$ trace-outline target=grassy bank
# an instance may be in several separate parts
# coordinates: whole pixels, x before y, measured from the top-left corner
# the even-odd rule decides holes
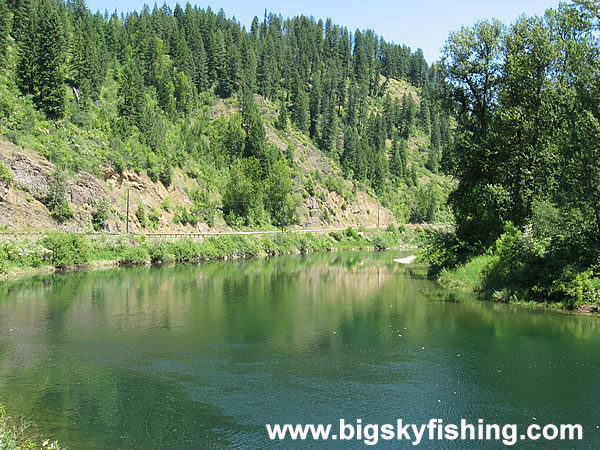
[[[424,249],[420,256],[422,261],[429,264],[429,274],[447,286],[461,291],[475,293],[484,299],[507,303],[533,305],[552,309],[575,310],[593,313],[600,313],[600,278],[598,274],[597,258],[590,258],[582,251],[563,239],[538,238],[528,227],[522,231],[507,223],[504,232],[484,254],[474,254],[465,249],[452,233],[433,233],[425,239]],[[587,253],[593,254],[595,249],[586,248]]]
[[[215,236],[207,237],[200,241],[189,239],[171,240],[142,235],[97,235],[91,236],[54,232],[49,232],[37,238],[11,238],[0,243],[0,279],[7,279],[30,273],[43,273],[57,269],[62,270],[75,267],[82,268],[108,264],[125,266],[170,263],[195,263],[203,261],[223,259],[234,259],[287,254],[359,249],[381,249],[415,244],[419,239],[421,230],[409,231],[390,226],[384,231],[370,231],[349,229],[322,234],[288,232],[275,234]]]
[[[17,421],[14,420],[7,415],[4,406],[0,405],[0,450],[33,449],[41,448],[48,449],[59,449],[60,447],[57,442],[51,442],[38,437],[34,437],[32,432],[34,428],[33,423],[23,418]]]

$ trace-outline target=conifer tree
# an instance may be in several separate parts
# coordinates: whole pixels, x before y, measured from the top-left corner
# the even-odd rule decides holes
[[[281,130],[286,130],[288,127],[288,112],[287,108],[286,103],[283,99],[280,103],[278,118],[277,123],[277,127]]]
[[[351,125],[346,128],[344,135],[344,144],[341,158],[341,162],[347,176],[350,177],[356,176],[359,162],[360,143],[358,134],[354,126]]]
[[[253,95],[248,89],[243,93],[242,106],[242,112],[243,128],[246,133],[245,152],[245,157],[256,157],[263,165],[265,162],[265,146],[266,134],[260,112],[254,101]]]
[[[302,83],[298,79],[297,82],[294,99],[293,117],[294,121],[300,130],[304,132],[308,132],[310,124],[310,114],[309,99],[307,94]]]
[[[36,48],[38,28],[38,8],[31,4],[30,0],[24,0],[18,7],[15,18],[20,24],[13,33],[18,36],[18,54],[16,68],[16,74],[17,84],[19,89],[23,95],[33,95],[36,90],[35,82],[36,58],[37,53]]]
[[[37,36],[35,50],[34,87],[34,101],[37,107],[46,113],[48,117],[54,119],[62,117],[64,113],[65,92],[64,79],[64,65],[66,53],[63,28],[59,17],[57,8],[53,7],[49,0],[44,0],[41,4],[38,19]]]
[[[120,115],[129,120],[133,125],[139,125],[141,121],[141,113],[144,103],[144,91],[143,80],[136,65],[131,58],[126,63],[121,72],[119,80],[118,89],[119,101],[118,106]]]
[[[11,27],[11,15],[5,0],[0,0],[0,68],[4,67],[6,61],[8,49],[9,37],[9,31]]]

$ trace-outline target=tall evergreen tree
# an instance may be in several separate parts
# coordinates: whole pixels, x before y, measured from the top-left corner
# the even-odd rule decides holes
[[[5,65],[7,56],[9,39],[9,33],[11,26],[11,15],[5,0],[0,0],[0,69]]]
[[[51,0],[43,0],[40,6],[38,19],[37,34],[35,49],[34,87],[34,101],[38,108],[45,112],[48,117],[54,119],[62,117],[64,113],[65,94],[64,75],[64,64],[66,56],[64,33],[58,9],[52,5]]]
[[[246,90],[243,95],[242,104],[242,111],[243,127],[246,133],[245,152],[245,157],[256,157],[263,165],[266,163],[265,158],[266,133],[260,112],[250,91]]]

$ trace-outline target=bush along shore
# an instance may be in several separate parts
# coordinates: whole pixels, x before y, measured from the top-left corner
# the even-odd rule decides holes
[[[429,276],[454,289],[478,294],[481,298],[498,302],[524,304],[560,310],[573,310],[586,313],[600,313],[600,280],[596,247],[575,244],[560,234],[542,235],[531,226],[519,229],[510,222],[506,222],[503,232],[493,245],[483,252],[472,253],[454,232],[431,231],[423,238],[423,247],[418,259],[429,266]]]
[[[28,449],[59,449],[61,448],[57,442],[52,442],[43,438],[35,436],[35,425],[29,420],[22,418],[17,421],[15,421],[6,414],[6,410],[4,406],[0,404],[0,449],[5,450]]]
[[[209,236],[201,240],[185,239],[173,240],[143,235],[86,235],[57,232],[48,232],[37,239],[13,237],[0,243],[0,279],[16,278],[24,274],[112,265],[129,266],[168,263],[196,263],[209,260],[249,258],[259,256],[272,256],[285,254],[366,249],[382,250],[393,247],[415,246],[418,242],[423,230],[405,231],[403,226],[397,227],[390,225],[386,230],[376,231],[349,228],[344,231],[335,231],[324,234],[287,232],[274,234]]]

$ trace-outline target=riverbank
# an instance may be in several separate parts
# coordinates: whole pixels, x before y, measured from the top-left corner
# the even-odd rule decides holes
[[[345,250],[356,250],[413,247],[418,244],[422,231],[399,228],[390,226],[385,230],[348,229],[321,234],[287,232],[276,234],[250,235],[212,236],[197,239],[187,238],[174,240],[143,235],[85,235],[51,232],[32,238],[14,238],[0,242],[0,282],[53,273],[59,271],[82,270],[95,270],[120,266],[135,266],[170,263],[198,263],[203,261],[237,259],[298,253],[306,253]]]
[[[442,269],[435,278],[441,285],[458,292],[476,295],[482,300],[547,310],[589,315],[600,315],[600,305],[595,301],[598,297],[597,291],[589,287],[587,291],[581,286],[580,300],[572,303],[568,297],[563,301],[538,301],[527,298],[527,293],[507,286],[496,285],[495,280],[489,276],[490,270],[497,262],[497,256],[487,254],[475,257],[466,263],[450,269]]]
[[[17,422],[8,416],[4,406],[0,404],[0,449],[5,450],[30,449],[38,448],[49,449],[59,449],[61,448],[57,442],[51,442],[40,437],[34,436],[35,432],[35,425],[30,421],[24,418],[20,418]]]

